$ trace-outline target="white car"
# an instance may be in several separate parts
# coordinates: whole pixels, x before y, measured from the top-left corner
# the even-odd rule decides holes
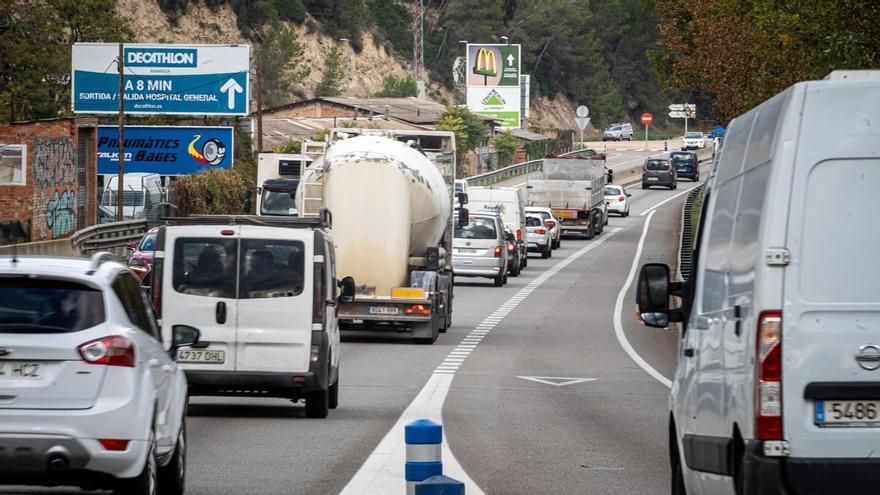
[[[631,197],[631,193],[628,193],[622,186],[616,185],[606,185],[604,189],[604,197],[608,212],[609,213],[615,213],[624,217],[629,216],[630,209],[628,197]]]
[[[187,383],[183,372],[171,357],[179,347],[198,343],[199,331],[191,327],[176,327],[168,353],[148,301],[134,273],[107,253],[96,254],[92,259],[54,258],[0,258],[0,449],[0,484],[65,485],[112,489],[119,494],[183,494],[185,480]]]
[[[682,150],[698,149],[706,148],[706,139],[702,132],[687,132],[682,139]]]
[[[541,216],[545,225],[550,231],[552,242],[552,249],[560,248],[562,231],[561,223],[554,215],[550,208],[538,207],[531,206],[525,208],[526,214],[532,214]]]
[[[528,252],[536,252],[540,253],[542,258],[548,258],[552,256],[552,238],[549,230],[544,223],[543,219],[540,215],[530,214],[526,216],[526,223],[528,247]]]

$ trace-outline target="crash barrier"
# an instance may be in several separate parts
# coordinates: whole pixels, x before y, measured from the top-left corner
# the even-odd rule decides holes
[[[465,492],[464,483],[442,475],[436,475],[416,484],[415,489],[415,495],[464,495]]]
[[[695,203],[703,188],[703,184],[691,190],[688,195],[683,208],[682,217],[682,225],[679,258],[679,269],[678,267],[679,278],[683,281],[687,281],[690,277],[692,266],[693,245],[694,235],[692,224]]]
[[[76,257],[81,256],[80,252],[76,247],[71,244],[70,239],[66,238],[62,239],[13,244],[0,247],[0,255],[29,256],[62,256],[67,257],[71,256]]]
[[[507,180],[511,178],[541,170],[544,159],[538,159],[512,165],[481,174],[466,178],[468,182],[468,186],[485,186],[490,185]],[[557,155],[561,157],[581,155],[587,153],[587,148]]]
[[[407,487],[407,495],[415,495],[417,483],[422,482],[434,476],[443,475],[443,470],[441,458],[442,428],[440,424],[428,419],[418,419],[405,426],[406,459],[405,468],[405,476]]]
[[[141,219],[139,220],[129,220],[99,224],[76,232],[70,239],[70,243],[84,256],[88,256],[98,251],[109,251],[121,258],[126,258],[128,254],[127,244],[140,241],[149,228],[147,220]]]

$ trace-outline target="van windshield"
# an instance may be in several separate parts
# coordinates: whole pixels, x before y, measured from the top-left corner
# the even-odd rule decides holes
[[[260,215],[277,215],[288,216],[297,214],[297,210],[295,206],[294,193],[289,191],[276,191],[264,189],[262,193]]]
[[[497,235],[494,220],[489,218],[479,217],[470,217],[468,225],[461,227],[456,216],[454,228],[454,237],[464,239],[496,239]]]
[[[60,333],[75,332],[97,326],[106,320],[102,292],[77,283],[58,280],[35,279],[0,277],[0,333]]]
[[[646,169],[650,171],[663,171],[668,170],[669,166],[669,162],[658,160],[652,160],[647,162]]]
[[[702,133],[698,132],[689,132],[685,134],[685,138],[701,138],[703,137]]]

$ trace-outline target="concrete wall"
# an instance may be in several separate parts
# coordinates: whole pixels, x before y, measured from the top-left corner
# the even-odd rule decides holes
[[[95,127],[85,126],[76,119],[56,119],[52,120],[0,126],[0,144],[23,144],[27,146],[27,156],[24,173],[25,185],[0,185],[0,245],[17,242],[42,241],[69,237],[74,231],[96,223],[96,190]]]

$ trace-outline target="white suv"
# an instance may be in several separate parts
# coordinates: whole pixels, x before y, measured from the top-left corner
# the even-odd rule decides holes
[[[63,485],[114,489],[121,494],[184,493],[186,447],[184,422],[187,399],[186,377],[163,347],[156,321],[135,274],[107,253],[100,253],[91,259],[0,257],[0,484]],[[197,343],[200,332],[188,326],[175,329],[173,353],[177,347]]]
[[[545,207],[540,207],[530,206],[525,208],[526,213],[540,216],[550,232],[551,236],[552,249],[558,249],[561,244],[561,237],[562,229],[560,221],[553,214],[552,209]]]
[[[706,147],[706,139],[702,132],[687,132],[682,138],[682,149],[685,150],[697,149],[701,149]]]

